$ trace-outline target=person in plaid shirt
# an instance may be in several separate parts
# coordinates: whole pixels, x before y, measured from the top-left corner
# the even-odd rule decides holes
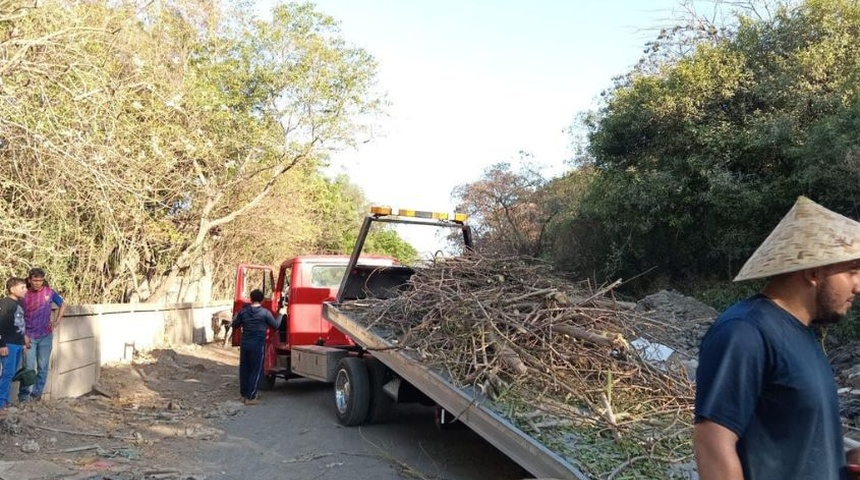
[[[28,278],[28,289],[22,302],[24,309],[24,315],[26,326],[26,333],[31,342],[31,346],[26,355],[26,363],[28,367],[37,370],[38,374],[36,382],[32,387],[21,385],[19,389],[19,401],[24,402],[32,400],[40,400],[46,383],[53,341],[53,330],[58,327],[63,318],[66,307],[62,297],[51,289],[45,281],[45,271],[39,268],[34,268],[29,271]],[[52,303],[59,307],[56,319],[52,322]]]

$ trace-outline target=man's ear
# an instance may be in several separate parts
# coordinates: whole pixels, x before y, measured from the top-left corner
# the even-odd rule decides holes
[[[823,267],[817,267],[815,268],[807,269],[802,272],[803,276],[806,281],[814,286],[816,286],[823,280],[826,275]]]

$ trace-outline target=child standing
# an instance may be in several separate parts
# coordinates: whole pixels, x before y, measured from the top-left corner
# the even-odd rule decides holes
[[[25,334],[25,328],[24,313],[19,301],[26,295],[27,287],[24,278],[12,277],[6,281],[6,297],[0,299],[0,362],[2,362],[2,374],[0,374],[0,412],[8,408],[12,379],[19,367],[24,350],[29,347],[29,340]]]

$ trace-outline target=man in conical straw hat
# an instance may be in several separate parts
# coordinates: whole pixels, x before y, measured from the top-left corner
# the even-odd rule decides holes
[[[831,211],[801,196],[792,208],[743,266],[735,281],[768,278],[768,282],[762,292],[732,306],[718,318],[703,339],[700,351],[695,410],[694,444],[700,479],[705,480],[718,479],[775,480],[798,479],[834,480],[848,478],[837,395],[832,371],[812,325],[836,323],[848,312],[856,295],[860,294],[860,223]]]

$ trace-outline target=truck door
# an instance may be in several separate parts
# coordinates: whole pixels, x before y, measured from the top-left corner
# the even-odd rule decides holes
[[[279,273],[275,292],[273,300],[274,304],[278,309],[277,314],[282,316],[281,326],[278,330],[277,341],[277,346],[279,350],[288,350],[289,346],[288,333],[290,330],[290,318],[289,314],[291,307],[292,281],[293,261],[292,259],[282,263]]]
[[[251,303],[250,296],[250,292],[256,289],[260,289],[264,294],[264,298],[262,306],[275,314],[277,313],[277,306],[273,306],[274,279],[273,274],[273,269],[267,266],[248,264],[241,264],[237,268],[233,308],[233,317],[235,317],[244,306]],[[241,329],[235,329],[232,334],[232,346],[238,346],[241,344]],[[268,343],[268,338],[271,332],[267,332],[267,345]]]
[[[322,301],[333,298],[336,294],[340,281],[344,274],[346,260],[345,258],[336,263],[338,259],[329,260],[325,263],[316,263],[320,260],[302,262],[297,277],[301,281],[292,286],[289,307],[290,324],[289,339],[291,346],[304,345],[322,345],[331,346],[352,345],[351,341],[322,318]]]

